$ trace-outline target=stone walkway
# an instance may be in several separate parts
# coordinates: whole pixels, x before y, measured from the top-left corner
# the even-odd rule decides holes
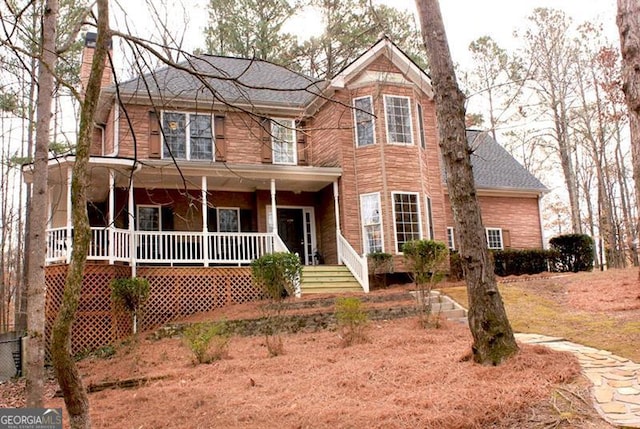
[[[615,355],[610,352],[589,347],[552,337],[534,334],[516,334],[516,339],[522,343],[539,344],[544,345],[554,350],[574,352],[580,362],[583,372],[593,384],[592,391],[595,408],[605,420],[614,425],[627,428],[640,428],[640,364]]]

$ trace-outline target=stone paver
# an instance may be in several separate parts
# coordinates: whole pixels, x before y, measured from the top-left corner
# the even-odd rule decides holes
[[[594,407],[605,420],[614,425],[629,428],[640,428],[640,364],[615,355],[608,351],[600,350],[574,343],[558,338],[535,334],[516,334],[516,339],[524,343],[544,345],[555,350],[572,352],[576,355],[581,365],[583,374],[594,384],[591,389]]]

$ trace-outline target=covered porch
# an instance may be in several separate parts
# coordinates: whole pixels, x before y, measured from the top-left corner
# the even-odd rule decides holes
[[[243,266],[267,253],[287,251],[298,253],[303,265],[328,264],[346,264],[362,285],[366,280],[366,259],[355,252],[340,233],[338,182],[342,169],[332,167],[237,165],[203,162],[174,163],[164,160],[150,160],[143,163],[123,158],[95,157],[90,160],[88,206],[92,237],[88,259],[107,264],[129,265],[135,277],[137,266]],[[73,229],[70,210],[72,168],[75,158],[69,156],[49,162],[50,200],[46,264],[67,264],[71,258]]]

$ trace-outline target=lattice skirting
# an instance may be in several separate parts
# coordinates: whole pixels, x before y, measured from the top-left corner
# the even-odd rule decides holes
[[[155,328],[170,321],[199,312],[205,312],[231,304],[241,303],[262,299],[262,294],[252,281],[250,267],[138,267],[137,272],[138,277],[145,278],[150,282],[150,296],[139,324],[139,332]],[[131,272],[128,266],[88,264],[85,269],[84,281],[81,298],[72,333],[72,352],[76,353],[101,347],[115,342],[132,334],[132,324],[129,316],[116,309],[111,300],[110,281],[115,278],[129,277]],[[46,284],[47,288],[46,319],[47,350],[49,350],[51,328],[61,304],[67,269],[67,264],[46,267]]]

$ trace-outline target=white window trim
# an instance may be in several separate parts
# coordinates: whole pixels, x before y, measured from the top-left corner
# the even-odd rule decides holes
[[[213,114],[191,111],[167,110],[163,110],[161,113],[161,118],[160,122],[162,130],[164,123],[164,117],[165,113],[183,114],[187,116],[185,121],[186,125],[185,134],[185,152],[186,158],[176,158],[176,160],[199,161],[209,162],[210,161],[215,161],[216,144],[215,139],[215,123]],[[191,146],[190,142],[191,138],[191,122],[188,118],[192,115],[205,116],[209,116],[211,123],[211,133],[212,155],[211,160],[207,159],[191,159]],[[161,133],[161,159],[171,159],[165,157],[165,133],[163,129]]]
[[[220,210],[231,210],[236,211],[236,213],[238,224],[238,230],[236,231],[226,231],[224,232],[234,233],[241,232],[242,230],[241,226],[240,209],[239,207],[217,207],[216,210],[216,227],[218,232],[221,232],[220,225]]]
[[[415,143],[415,139],[413,127],[413,122],[411,104],[411,98],[407,96],[394,95],[388,94],[390,95],[385,94],[383,97],[384,107],[385,129],[387,144],[393,145],[404,146],[413,146]],[[387,112],[387,98],[399,98],[406,99],[408,104],[407,106],[408,108],[410,131],[411,141],[410,143],[398,142],[394,142],[390,140],[389,133],[388,121]]]
[[[368,196],[376,196],[378,205],[380,222],[379,223],[380,227],[381,241],[381,252],[384,252],[385,247],[384,238],[384,230],[383,221],[381,200],[380,196],[380,192],[374,192],[370,193],[360,194],[359,198],[360,208],[360,220],[362,233],[363,249],[363,253],[367,254],[370,253],[367,248],[367,243],[365,227],[363,215],[364,215],[362,208],[362,198]]]
[[[486,236],[487,244],[488,249],[493,250],[503,250],[504,248],[504,241],[503,237],[502,228],[485,228],[485,232]],[[492,247],[490,246],[489,235],[489,231],[498,231],[500,238],[500,247]]]
[[[418,239],[423,239],[422,223],[422,219],[420,199],[420,195],[418,192],[414,192],[392,191],[391,194],[391,198],[393,226],[395,245],[395,250],[396,254],[403,254],[398,245],[397,229],[396,222],[395,197],[395,195],[402,194],[416,195],[416,205],[418,212],[418,226],[419,230]]]
[[[449,250],[456,250],[455,235],[454,227],[447,227],[447,244],[449,248]]]
[[[363,148],[373,146],[375,146],[377,142],[376,139],[376,124],[375,119],[374,108],[373,97],[369,95],[365,96],[357,97],[352,100],[354,111],[353,116],[354,124],[355,140],[355,144],[356,148]],[[369,145],[359,145],[358,136],[357,118],[356,115],[357,111],[355,107],[356,101],[361,99],[369,99],[371,104],[371,120],[373,131],[373,143]]]
[[[271,129],[269,130],[271,134],[272,156],[272,164],[277,165],[298,165],[297,148],[297,138],[295,124],[295,120],[290,118],[275,117],[271,117]],[[275,151],[275,138],[273,134],[273,129],[274,123],[278,123],[279,125],[291,130],[292,132],[292,140],[293,162],[276,162]],[[282,122],[287,122],[290,123],[286,125]]]
[[[136,207],[136,231],[142,231],[140,228],[140,208],[156,208],[158,211],[158,232],[162,231],[162,205],[146,204],[137,204]],[[143,230],[149,232],[154,232],[151,230]]]

